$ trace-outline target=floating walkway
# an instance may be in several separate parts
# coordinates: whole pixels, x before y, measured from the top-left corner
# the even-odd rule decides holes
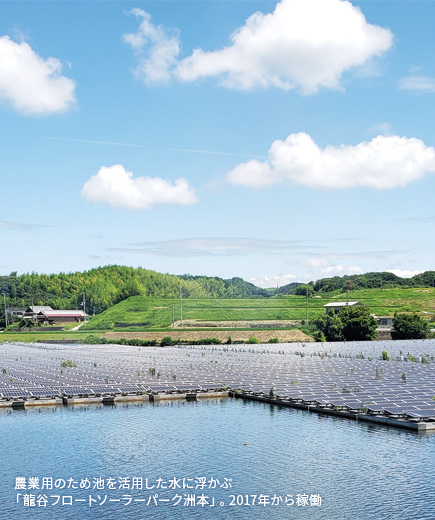
[[[366,412],[345,407],[341,409],[336,409],[331,406],[321,406],[307,402],[298,402],[287,399],[273,398],[241,392],[235,392],[231,391],[229,395],[235,398],[266,403],[279,406],[288,407],[309,412],[359,421],[369,422],[387,426],[391,426],[416,431],[419,433],[424,433],[435,432],[435,421],[426,421],[421,418],[412,419],[406,416],[378,414],[371,414]]]
[[[84,395],[70,396],[63,396],[55,399],[47,398],[29,399],[25,398],[11,399],[0,399],[0,409],[22,409],[36,407],[70,406],[88,404],[94,404],[115,405],[120,403],[139,402],[146,402],[157,403],[161,401],[177,400],[196,401],[207,399],[220,399],[229,397],[229,391],[215,391],[211,392],[202,392],[180,393],[175,392],[165,393],[119,395],[105,394],[97,396],[88,396]]]

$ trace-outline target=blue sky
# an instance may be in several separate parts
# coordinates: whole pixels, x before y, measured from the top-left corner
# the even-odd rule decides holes
[[[310,0],[254,1],[88,2],[84,1],[0,2],[0,126],[1,138],[0,273],[76,271],[113,263],[145,267],[162,272],[244,277],[263,287],[330,276],[386,270],[405,276],[434,268],[435,119],[434,2]]]

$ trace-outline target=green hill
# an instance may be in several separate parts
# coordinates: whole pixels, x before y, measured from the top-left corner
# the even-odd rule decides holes
[[[0,293],[5,292],[9,307],[24,307],[32,305],[49,305],[57,309],[79,308],[85,292],[86,300],[86,309],[89,314],[99,313],[132,296],[163,297],[178,297],[180,286],[184,298],[194,297],[199,298],[214,297],[225,298],[264,297],[268,295],[266,291],[240,278],[224,279],[216,277],[195,276],[187,275],[179,276],[159,273],[147,269],[113,265],[82,272],[50,274],[40,274],[34,273],[18,275],[14,272],[8,276],[0,276]]]
[[[188,322],[192,320],[211,322],[251,322],[267,320],[275,323],[306,320],[306,297],[292,295],[282,297],[233,299],[211,298],[195,298],[183,299],[183,320]],[[117,304],[91,320],[87,328],[95,330],[125,330],[130,328],[140,329],[165,328],[172,326],[173,310],[175,321],[180,320],[180,298],[149,298],[142,296],[135,296]],[[393,316],[395,312],[415,312],[429,319],[435,315],[435,288],[413,288],[395,289],[371,289],[355,290],[350,293],[350,300],[359,300],[369,307],[370,311],[379,316]],[[338,291],[309,299],[309,320],[325,312],[323,305],[335,301],[346,301],[346,293]],[[225,323],[218,323],[219,328],[225,327]],[[194,327],[194,323],[189,324]]]

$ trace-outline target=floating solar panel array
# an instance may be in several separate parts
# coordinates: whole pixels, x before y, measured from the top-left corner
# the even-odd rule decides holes
[[[203,392],[226,388],[263,396],[273,395],[293,403],[302,403],[331,409],[407,418],[411,420],[435,420],[435,350],[435,340],[410,342],[364,342],[329,344],[299,344],[157,347],[141,347],[106,345],[56,345],[0,344],[0,400],[35,399],[44,397],[109,396],[151,393],[172,393]],[[389,360],[382,360],[382,350],[388,351]]]

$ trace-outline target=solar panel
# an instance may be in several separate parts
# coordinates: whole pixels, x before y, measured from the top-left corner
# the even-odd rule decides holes
[[[147,392],[199,392],[227,387],[268,396],[272,387],[276,395],[296,401],[332,407],[346,406],[352,410],[359,404],[370,413],[380,413],[385,409],[394,415],[401,413],[429,417],[435,414],[433,398],[435,394],[435,363],[416,363],[405,360],[411,356],[428,359],[435,355],[435,340],[420,342],[365,342],[322,344],[321,351],[318,344],[290,344],[247,346],[181,346],[165,348],[134,349],[125,346],[113,347],[105,345],[88,346],[4,344],[0,350],[0,365],[7,369],[7,373],[0,373],[0,396],[4,399],[39,397],[60,395],[59,388],[64,396],[94,395],[114,395]],[[380,361],[381,350],[387,350],[392,357],[399,356],[403,361]],[[77,367],[61,369],[61,361],[71,359]]]

